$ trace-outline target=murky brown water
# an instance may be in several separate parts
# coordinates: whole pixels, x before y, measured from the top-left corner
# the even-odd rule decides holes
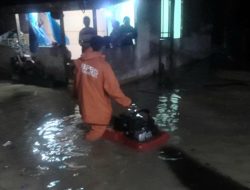
[[[38,127],[34,133],[33,137],[34,141],[32,146],[32,150],[33,154],[37,156],[41,160],[49,163],[56,162],[64,162],[69,159],[75,157],[82,157],[87,156],[90,148],[90,145],[86,143],[86,146],[77,146],[77,141],[82,141],[82,131],[75,127],[82,123],[81,118],[78,107],[76,107],[74,114],[60,118],[53,118],[53,116],[47,116],[46,119],[41,126]]]
[[[158,152],[139,153],[126,147],[103,140],[96,143],[89,143],[83,140],[84,130],[80,129],[81,119],[75,103],[67,89],[56,90],[22,85],[0,84],[0,141],[1,145],[0,152],[0,189],[27,190],[53,189],[66,190],[108,190],[127,189],[132,190],[143,189],[156,190],[175,189],[186,189],[170,168],[164,161],[173,159],[162,154],[158,158]],[[246,131],[243,124],[249,120],[243,118],[248,112],[249,107],[242,104],[241,110],[245,110],[244,114],[226,105],[233,102],[240,103],[235,97],[241,97],[244,101],[249,97],[247,91],[242,96],[242,90],[228,91],[210,91],[194,93],[190,96],[184,95],[183,90],[176,89],[170,90],[159,88],[156,81],[152,79],[124,86],[125,91],[140,108],[149,108],[156,122],[162,130],[166,130],[175,135],[184,128],[189,132],[181,137],[175,136],[178,145],[184,136],[189,143],[194,143],[190,137],[190,131],[192,131],[192,137],[196,136],[194,132],[221,131],[225,128],[229,131],[235,132],[234,127]],[[125,110],[114,104],[114,114],[119,114]],[[201,142],[197,142],[196,146],[201,146]],[[230,126],[233,120],[235,125]],[[237,125],[240,120],[242,125]],[[247,106],[247,101],[243,104]],[[216,118],[218,122],[213,122]],[[224,117],[226,112],[228,116]]]
[[[154,153],[139,154],[135,151],[126,147],[106,141],[102,141],[95,143],[89,143],[83,140],[83,136],[84,130],[81,129],[81,118],[77,107],[67,91],[63,90],[55,90],[30,86],[20,85],[6,85],[1,87],[5,92],[1,94],[0,101],[1,105],[0,110],[3,114],[0,119],[1,123],[0,128],[2,132],[0,136],[0,142],[3,144],[11,140],[12,146],[1,147],[0,162],[0,188],[15,189],[39,189],[85,190],[112,189],[116,190],[119,187],[125,187],[131,189],[147,188],[152,189],[164,189],[167,185],[174,186],[179,186],[173,175],[168,170],[162,162]],[[151,172],[152,168],[157,168],[150,177],[152,181],[149,185],[144,181],[150,176],[144,175]],[[158,100],[154,96],[155,104],[162,104],[162,99]],[[15,180],[15,183],[11,183],[11,178]],[[167,175],[168,180],[164,180]]]
[[[162,130],[167,131],[174,131],[178,129],[178,124],[180,112],[179,107],[181,98],[179,94],[180,91],[178,90],[173,90],[173,93],[169,93],[166,95],[159,96],[158,100],[159,102],[157,106],[157,112],[154,118],[154,119],[156,123]]]

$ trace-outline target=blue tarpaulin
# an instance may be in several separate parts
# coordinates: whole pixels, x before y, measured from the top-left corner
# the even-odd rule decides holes
[[[61,30],[60,26],[56,21],[56,20],[52,18],[50,13],[48,11],[47,15],[50,22],[53,33],[54,39],[55,39],[57,43],[62,44],[61,35]],[[65,35],[65,42],[68,46],[69,43],[69,40]]]
[[[33,30],[29,32],[32,32],[34,36],[35,34],[36,40],[37,41],[39,46],[50,46],[52,42],[51,41],[45,31],[42,26],[39,26],[38,19],[38,13],[28,13],[27,15],[30,26],[30,30]]]
[[[32,52],[34,52],[35,51],[37,46],[50,46],[52,45],[52,41],[49,37],[42,25],[39,22],[39,13],[29,13],[26,15],[28,22],[29,20],[30,27],[29,31],[30,39],[30,47]],[[55,40],[58,44],[62,44],[61,35],[61,29],[59,23],[57,23],[55,19],[52,18],[50,13],[48,12],[44,14],[47,16],[49,23],[50,21],[50,26]],[[69,44],[69,40],[66,36],[65,38],[65,43],[68,44]]]

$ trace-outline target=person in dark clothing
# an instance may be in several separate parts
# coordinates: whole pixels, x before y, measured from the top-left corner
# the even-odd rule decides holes
[[[120,23],[118,21],[114,20],[112,23],[113,30],[112,31],[110,35],[111,43],[111,44],[113,48],[121,46],[120,45]]]
[[[90,47],[90,40],[95,36],[97,36],[97,32],[94,28],[90,27],[90,18],[87,16],[86,15],[83,19],[83,22],[85,27],[80,31],[79,36],[79,43],[82,47],[82,52],[86,49]]]
[[[137,35],[137,33],[135,29],[130,25],[130,18],[126,16],[125,15],[123,22],[124,23],[120,28],[120,32],[121,38],[120,36],[121,42],[120,41],[121,45],[122,46],[128,46],[133,45],[133,39],[136,39]]]

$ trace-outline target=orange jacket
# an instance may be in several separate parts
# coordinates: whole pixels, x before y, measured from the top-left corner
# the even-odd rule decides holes
[[[125,96],[120,88],[119,83],[111,67],[105,60],[105,56],[99,52],[95,52],[90,48],[84,52],[84,53],[79,59],[75,60],[75,67],[76,69],[74,85],[75,90],[79,104],[82,117],[85,123],[91,124],[104,125],[108,125],[110,121],[112,113],[111,98],[124,107],[129,107],[131,103],[131,99]]]

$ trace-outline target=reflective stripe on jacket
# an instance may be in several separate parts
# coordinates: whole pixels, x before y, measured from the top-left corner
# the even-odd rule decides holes
[[[105,60],[105,56],[99,52],[95,52],[89,47],[79,59],[75,60],[75,67],[76,69],[74,85],[76,91],[82,117],[85,123],[105,125],[109,124],[111,117],[112,113],[111,98],[115,100],[119,104],[124,107],[129,107],[131,103],[131,99],[124,95],[121,89],[118,81],[111,67]]]

